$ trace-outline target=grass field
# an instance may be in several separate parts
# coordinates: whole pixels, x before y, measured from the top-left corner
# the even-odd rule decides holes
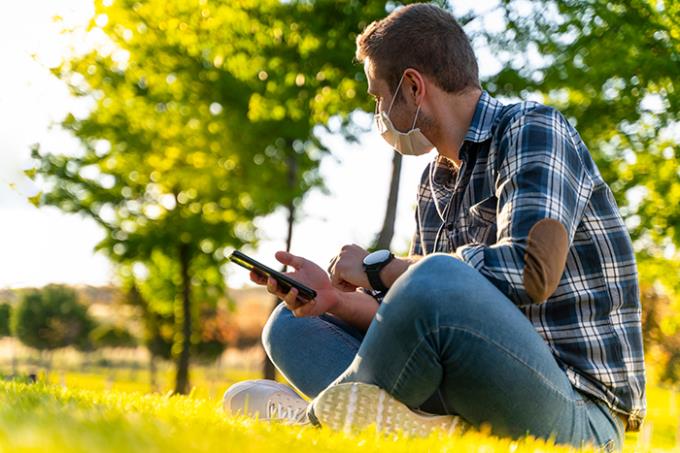
[[[377,436],[372,430],[353,436],[310,427],[290,427],[238,417],[227,417],[221,410],[219,396],[203,396],[209,392],[197,390],[189,397],[171,397],[161,394],[149,394],[136,391],[131,383],[129,388],[113,386],[99,375],[69,373],[60,378],[67,382],[28,384],[13,382],[0,382],[0,451],[151,452],[222,451],[226,452],[257,451],[277,452],[364,451],[414,452],[419,451],[481,452],[500,451],[569,451],[543,442],[530,439],[515,442],[475,432],[450,437],[437,433],[425,439],[412,439],[396,436]],[[678,399],[674,392],[656,387],[649,387],[650,413],[642,433],[627,436],[625,451],[677,451]],[[254,377],[238,372],[231,375],[232,380]],[[226,388],[230,380],[226,378],[223,384]]]
[[[53,385],[10,383],[0,383],[0,442],[4,451],[145,452],[161,452],[214,451],[237,452],[264,451],[271,452],[380,451],[401,452],[428,451],[569,451],[552,447],[543,442],[528,440],[516,442],[491,438],[479,433],[470,433],[457,437],[447,437],[437,432],[427,439],[410,439],[397,437],[377,436],[371,430],[354,436],[311,427],[289,427],[236,417],[225,417],[216,400],[187,397],[169,397],[116,391],[106,392],[64,388]]]

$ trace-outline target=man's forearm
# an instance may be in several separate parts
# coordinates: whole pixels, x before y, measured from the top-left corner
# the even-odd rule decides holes
[[[396,257],[383,268],[380,273],[380,277],[384,285],[388,287],[391,287],[397,279],[400,276],[413,264],[420,260],[422,256],[413,255],[406,258],[398,258]]]
[[[339,299],[338,302],[333,309],[329,310],[329,313],[341,319],[364,332],[367,330],[379,307],[378,303],[372,296],[360,291],[342,292],[338,295]]]

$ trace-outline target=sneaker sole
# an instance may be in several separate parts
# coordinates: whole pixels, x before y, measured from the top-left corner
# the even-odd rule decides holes
[[[400,432],[409,436],[427,436],[433,431],[439,429],[451,434],[455,431],[459,421],[458,417],[447,415],[433,415],[429,416],[416,413],[390,395],[384,390],[374,385],[359,383],[345,383],[332,386],[320,393],[311,405],[311,409],[308,413],[309,418],[313,423],[328,427],[334,430],[354,433],[362,430],[371,425],[375,425],[377,431],[387,433]]]

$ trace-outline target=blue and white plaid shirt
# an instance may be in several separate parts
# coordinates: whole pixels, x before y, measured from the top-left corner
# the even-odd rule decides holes
[[[438,156],[424,171],[417,196],[416,227],[410,255],[426,255],[436,252],[453,253],[480,272],[518,306],[545,340],[574,387],[605,402],[614,410],[628,416],[628,430],[638,430],[645,413],[645,375],[641,329],[641,313],[636,265],[631,242],[611,192],[577,132],[559,112],[541,104],[526,102],[505,106],[483,91],[460,153],[461,165],[457,168],[443,156]],[[523,281],[524,258],[529,230],[538,221],[546,218],[558,220],[568,231],[569,249],[566,265],[557,289],[544,303],[534,303],[527,293]]]

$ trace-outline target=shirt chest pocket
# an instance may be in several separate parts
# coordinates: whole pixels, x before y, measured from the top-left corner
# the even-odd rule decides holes
[[[496,235],[496,212],[498,199],[494,196],[490,196],[471,206],[468,210],[468,218],[469,222],[468,233],[470,241],[483,244],[491,244],[495,243]]]
[[[471,206],[468,211],[472,220],[480,224],[495,223],[496,221],[497,198],[492,195]]]

